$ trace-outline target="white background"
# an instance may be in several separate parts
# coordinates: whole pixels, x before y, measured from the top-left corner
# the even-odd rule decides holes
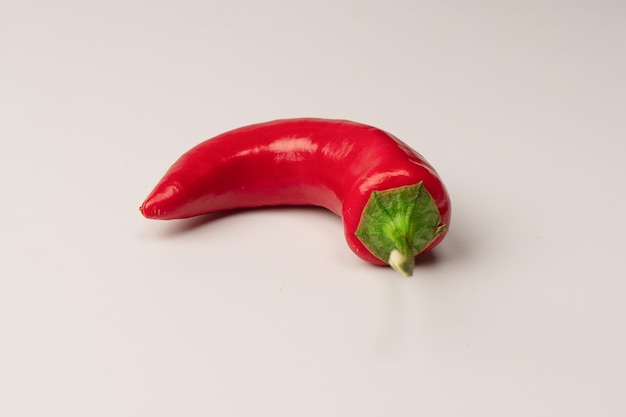
[[[37,1],[0,0],[0,416],[35,416],[619,416],[626,415],[626,294],[625,237],[626,4],[622,1],[338,1]],[[347,118],[387,129],[421,152],[439,171],[453,198],[451,233],[433,255],[421,261],[410,279],[360,261],[346,246],[339,218],[321,209],[290,208],[249,211],[215,219],[164,222],[143,220],[137,208],[175,158],[203,139],[249,123],[296,116]]]

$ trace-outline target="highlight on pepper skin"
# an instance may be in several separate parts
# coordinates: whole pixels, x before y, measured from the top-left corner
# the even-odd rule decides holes
[[[365,261],[378,265],[388,265],[403,275],[413,274],[415,257],[436,247],[446,236],[450,222],[450,201],[446,188],[434,168],[417,152],[391,134],[371,126],[344,120],[301,118],[279,120],[246,126],[226,132],[200,143],[181,156],[169,169],[140,207],[141,214],[150,219],[179,219],[238,208],[290,205],[314,205],[324,207],[341,216],[347,244],[354,253]]]

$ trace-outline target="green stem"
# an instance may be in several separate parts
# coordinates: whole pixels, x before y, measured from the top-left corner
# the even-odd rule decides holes
[[[388,262],[391,267],[402,275],[408,277],[412,275],[415,264],[413,255],[412,257],[409,253],[404,253],[397,249],[393,249],[390,253],[389,257]]]
[[[441,224],[441,216],[434,200],[421,181],[417,184],[395,188],[382,191],[373,191],[365,207],[358,227],[355,234],[368,249],[377,257],[386,262],[393,268],[404,276],[412,275],[414,267],[414,257],[428,247],[440,234],[446,230],[446,226]]]

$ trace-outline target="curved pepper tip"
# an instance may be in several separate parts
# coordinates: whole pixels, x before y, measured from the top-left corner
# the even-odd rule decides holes
[[[143,202],[139,208],[140,213],[147,219],[159,219],[161,216],[161,211],[160,206],[153,196],[151,195]]]
[[[165,214],[158,203],[159,202],[155,202],[153,198],[149,198],[140,206],[139,210],[144,217],[148,219],[162,219]]]
[[[139,210],[144,217],[150,219],[166,219],[173,218],[171,207],[177,204],[176,197],[178,194],[180,189],[179,185],[166,183],[158,186],[153,190],[140,207]]]
[[[147,213],[149,213],[148,209],[147,211],[145,205],[147,204],[143,203],[139,208],[140,213],[146,218],[153,218]]]
[[[140,213],[146,218],[150,219],[155,217],[150,215],[150,210],[147,210],[145,201],[139,208]]]

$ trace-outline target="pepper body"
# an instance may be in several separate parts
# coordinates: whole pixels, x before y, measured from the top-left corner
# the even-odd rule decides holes
[[[347,244],[359,257],[373,264],[384,265],[388,261],[374,255],[355,234],[361,220],[363,211],[373,192],[421,183],[434,200],[443,225],[450,225],[450,200],[446,189],[435,170],[420,154],[392,135],[375,127],[349,121],[307,118],[279,120],[247,126],[224,133],[203,142],[188,151],[173,164],[140,207],[142,214],[150,219],[177,219],[239,208],[285,205],[314,205],[324,207],[342,217]],[[431,250],[444,238],[446,231],[442,231],[421,253]]]

